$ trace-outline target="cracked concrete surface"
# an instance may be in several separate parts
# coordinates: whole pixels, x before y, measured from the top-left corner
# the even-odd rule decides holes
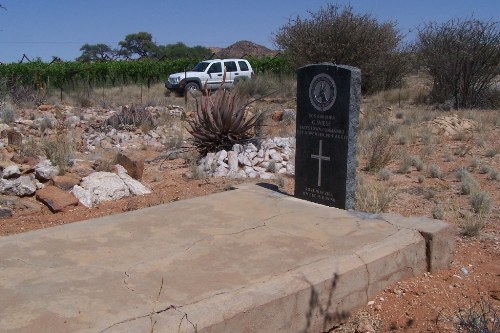
[[[405,219],[399,216],[372,216],[344,211],[296,199],[256,185],[246,185],[236,190],[28,233],[0,238],[0,332],[151,332],[279,332],[313,332],[326,331],[333,321],[340,319],[389,284],[406,277],[421,274],[427,269],[440,269],[449,264],[453,251],[450,227],[442,222],[433,220]]]

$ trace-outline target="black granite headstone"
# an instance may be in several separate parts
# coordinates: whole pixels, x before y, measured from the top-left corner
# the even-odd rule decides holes
[[[353,209],[355,204],[356,170],[356,152],[357,130],[359,122],[359,111],[361,91],[361,73],[359,69],[349,66],[328,64],[324,63],[302,67],[298,70],[297,87],[296,149],[295,168],[295,197],[326,205],[344,209]]]

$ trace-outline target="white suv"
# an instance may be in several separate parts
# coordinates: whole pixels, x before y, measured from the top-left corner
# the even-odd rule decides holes
[[[250,63],[244,59],[215,59],[200,62],[190,71],[171,74],[165,84],[165,86],[168,90],[182,94],[186,91],[193,90],[200,90],[205,88],[205,83],[208,90],[215,90],[221,88],[225,70],[226,74],[224,85],[225,88],[230,88],[240,80],[248,79],[252,77],[254,73]]]

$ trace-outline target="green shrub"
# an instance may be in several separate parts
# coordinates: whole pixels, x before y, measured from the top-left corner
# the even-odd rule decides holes
[[[360,68],[363,76],[362,81],[362,88],[364,92],[375,92],[400,85],[403,76],[408,69],[408,54],[401,51],[403,36],[397,28],[395,22],[380,22],[374,17],[369,14],[361,14],[355,13],[350,5],[342,7],[335,4],[327,4],[326,8],[322,8],[315,12],[309,12],[310,18],[302,18],[298,17],[291,19],[275,33],[275,43],[284,53],[293,69],[307,64],[329,62],[339,64],[348,64]]]
[[[470,108],[476,106],[484,106],[487,101],[487,92],[492,83],[499,74],[500,51],[498,53],[498,46],[500,42],[500,32],[498,28],[498,22],[490,21],[482,21],[472,17],[467,19],[453,19],[443,23],[437,23],[433,22],[426,24],[419,29],[416,44],[417,50],[421,64],[427,68],[434,81],[431,95],[434,102],[439,103],[451,104],[454,108]]]

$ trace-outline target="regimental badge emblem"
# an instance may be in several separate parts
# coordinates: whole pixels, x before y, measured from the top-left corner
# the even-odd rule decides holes
[[[314,77],[310,84],[309,91],[309,97],[311,102],[315,109],[319,111],[325,111],[331,108],[335,102],[337,91],[335,83],[332,77],[325,73],[321,73]]]

